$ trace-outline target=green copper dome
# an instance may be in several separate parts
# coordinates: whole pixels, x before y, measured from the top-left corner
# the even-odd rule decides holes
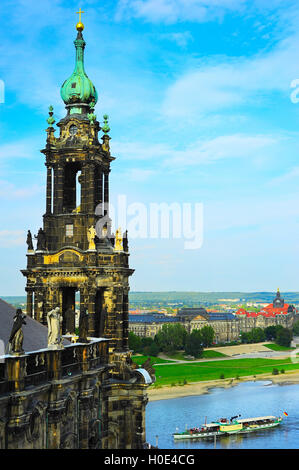
[[[98,98],[97,92],[93,84],[87,75],[84,69],[84,49],[86,44],[83,38],[81,31],[78,31],[77,39],[74,42],[76,49],[76,59],[74,72],[72,74],[63,84],[61,88],[61,96],[66,105],[70,105],[71,109],[71,113],[82,112],[79,106],[76,110],[76,104],[85,104],[96,103]]]

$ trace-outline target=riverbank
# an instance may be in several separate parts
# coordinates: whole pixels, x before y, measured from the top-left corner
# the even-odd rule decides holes
[[[256,377],[252,376],[246,376],[239,379],[235,379],[231,378],[227,379],[221,379],[197,382],[179,386],[164,386],[157,388],[150,388],[148,391],[148,395],[149,401],[165,400],[175,398],[198,395],[209,393],[209,389],[216,387],[226,388],[230,388],[244,382],[253,381],[261,381],[268,380],[275,384],[299,384],[299,370],[289,371],[279,375],[265,374],[260,374]]]

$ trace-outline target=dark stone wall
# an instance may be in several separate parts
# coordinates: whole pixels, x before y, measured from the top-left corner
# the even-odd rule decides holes
[[[6,358],[0,379],[0,449],[85,449],[142,448],[145,444],[145,406],[147,402],[146,390],[147,386],[129,365],[125,354],[118,358],[113,365],[108,364],[108,342],[95,339],[91,343],[84,345],[76,344],[61,350],[45,350],[20,356],[11,356]]]

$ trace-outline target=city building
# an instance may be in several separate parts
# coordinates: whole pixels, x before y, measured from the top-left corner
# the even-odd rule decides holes
[[[275,298],[274,298],[272,303],[265,306],[258,312],[250,311],[246,311],[245,309],[241,308],[236,311],[240,327],[240,331],[247,332],[256,327],[264,328],[274,325],[281,325],[287,328],[292,328],[294,321],[298,319],[298,313],[294,306],[289,304],[285,303],[278,288]]]
[[[272,304],[264,306],[260,312],[250,312],[241,308],[234,312],[232,310],[223,312],[211,311],[201,307],[186,307],[179,309],[178,313],[175,317],[144,315],[130,315],[129,330],[140,336],[154,337],[164,324],[174,322],[181,323],[190,334],[195,329],[200,329],[206,326],[210,326],[215,330],[215,343],[222,343],[234,341],[238,341],[242,332],[247,332],[257,327],[264,328],[268,326],[280,324],[286,328],[292,328],[293,323],[298,319],[298,313],[294,306],[285,303],[278,290]]]
[[[177,317],[173,317],[162,315],[153,315],[147,314],[139,315],[133,314],[135,315],[129,315],[129,331],[132,332],[138,336],[145,337],[149,337],[154,338],[155,336],[160,330],[164,324],[169,324],[178,323],[181,321]]]

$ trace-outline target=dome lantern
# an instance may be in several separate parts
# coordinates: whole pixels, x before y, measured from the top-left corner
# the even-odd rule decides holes
[[[84,26],[81,20],[81,13],[85,13],[79,10],[80,18],[76,26],[77,31],[78,31],[76,39],[74,43],[76,50],[75,68],[72,74],[63,84],[61,88],[61,96],[70,114],[87,114],[90,110],[90,105],[95,105],[98,98],[97,92],[92,82],[87,75],[84,68],[84,51],[86,43],[85,42],[82,33]]]

